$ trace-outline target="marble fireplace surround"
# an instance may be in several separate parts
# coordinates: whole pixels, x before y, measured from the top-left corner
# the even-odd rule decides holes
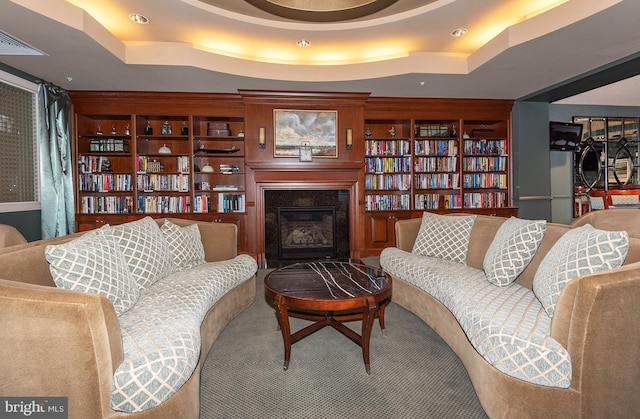
[[[349,252],[348,257],[353,257],[355,239],[358,235],[358,219],[357,215],[358,201],[357,175],[344,173],[348,179],[326,179],[327,174],[320,172],[303,174],[301,179],[295,179],[295,174],[289,172],[285,176],[271,173],[270,179],[256,179],[256,234],[258,249],[258,264],[266,269],[267,263],[265,235],[266,215],[265,209],[266,205],[265,196],[266,191],[303,191],[311,193],[315,191],[340,191],[348,194],[347,203],[348,230]],[[279,179],[273,179],[272,176],[279,177]],[[333,177],[336,177],[334,172]]]

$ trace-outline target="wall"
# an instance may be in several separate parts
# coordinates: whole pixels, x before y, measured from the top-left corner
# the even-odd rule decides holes
[[[518,213],[520,218],[529,219],[545,219],[551,221],[550,160],[548,142],[548,123],[549,119],[548,104],[539,102],[515,102],[513,110],[513,152],[514,172],[513,176],[514,194],[514,204],[519,207]]]
[[[14,212],[0,213],[0,224],[7,224],[12,226],[22,233],[23,236],[29,241],[33,241],[41,239],[41,213],[38,209],[37,211],[28,211]]]

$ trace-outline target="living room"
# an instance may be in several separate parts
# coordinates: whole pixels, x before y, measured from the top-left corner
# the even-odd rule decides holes
[[[518,1],[489,2],[435,1],[376,2],[381,9],[362,11],[363,15],[331,23],[306,20],[298,15],[272,16],[279,10],[257,8],[265,2],[215,2],[184,0],[175,5],[142,10],[132,1],[113,2],[113,9],[97,2],[55,0],[42,5],[23,0],[3,0],[2,30],[42,55],[1,55],[0,71],[36,85],[43,80],[69,93],[73,107],[69,146],[75,159],[87,165],[111,141],[123,148],[105,152],[98,173],[73,167],[73,230],[83,231],[128,222],[149,214],[162,218],[163,211],[140,210],[159,197],[188,199],[187,211],[173,210],[170,215],[183,219],[231,222],[238,226],[237,251],[255,258],[261,268],[283,265],[299,257],[297,251],[311,241],[320,250],[312,255],[332,259],[367,259],[396,244],[395,222],[418,217],[432,204],[440,215],[465,209],[480,215],[510,216],[569,225],[575,218],[575,196],[555,194],[555,181],[563,176],[573,181],[575,167],[549,151],[549,121],[571,122],[575,117],[638,118],[640,103],[626,102],[622,95],[599,90],[636,75],[639,6],[630,0],[580,3],[573,0],[524,6]],[[378,163],[406,164],[406,157],[429,164],[450,165],[450,155],[420,155],[417,146],[452,141],[459,147],[456,165],[489,159],[491,186],[417,187],[418,181],[430,182],[432,169],[376,169]],[[113,171],[134,185],[110,195],[132,201],[129,211],[114,214],[90,210],[104,192],[85,188],[79,182],[109,179]],[[0,214],[0,223],[15,226],[30,242],[45,238],[40,228],[43,209],[31,206],[23,210],[9,204]],[[319,138],[325,131],[319,127],[312,142],[287,143],[287,118],[318,117],[333,133],[327,147]],[[406,155],[371,151],[378,143],[411,148]],[[166,192],[149,184],[174,178],[188,185]],[[173,178],[135,166],[149,156],[144,164],[160,162]],[[362,54],[326,55],[341,44],[362,49]],[[462,150],[488,143],[500,151],[474,154]],[[295,214],[312,209],[317,212],[307,224]],[[403,50],[388,48],[386,38],[399,44],[414,37]],[[176,154],[186,159],[188,170],[174,168]],[[267,44],[267,39],[281,40],[286,37],[294,47]],[[376,46],[368,47],[358,30],[368,31]],[[492,23],[493,16],[499,28],[475,37]],[[471,169],[458,168],[461,179],[470,178]],[[126,18],[134,12],[144,21],[142,25]],[[190,38],[199,28],[206,32],[207,37]],[[241,49],[236,32],[247,33]],[[453,37],[456,28],[468,30],[462,37]],[[288,54],[288,58],[277,58],[273,50]],[[113,22],[122,14],[127,22]],[[393,206],[385,207],[388,196]]]

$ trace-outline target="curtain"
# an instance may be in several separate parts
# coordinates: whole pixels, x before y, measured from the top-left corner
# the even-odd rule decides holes
[[[46,83],[40,83],[38,98],[40,110],[40,156],[41,178],[41,221],[42,239],[66,235],[75,232],[74,201],[70,128],[71,116],[71,100],[66,90]]]

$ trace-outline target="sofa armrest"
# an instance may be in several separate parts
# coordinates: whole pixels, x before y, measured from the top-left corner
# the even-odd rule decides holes
[[[406,251],[411,252],[419,231],[422,222],[422,218],[414,218],[412,219],[398,220],[395,224],[396,247]]]
[[[110,396],[113,373],[124,358],[120,327],[112,304],[105,297],[43,286],[0,279],[0,371],[0,393],[4,396],[53,396],[68,397],[69,410],[76,417],[105,417],[110,415]]]
[[[232,223],[196,221],[192,220],[168,218],[171,222],[177,225],[184,226],[196,223],[199,228],[203,245],[205,252],[205,261],[210,262],[228,260],[237,256],[238,230],[237,226]]]
[[[637,384],[640,380],[640,336],[638,332],[640,325],[640,261],[610,271],[574,279],[565,286],[558,301],[551,326],[551,335],[568,349],[571,357],[573,374],[571,387],[582,392],[583,412],[590,412],[589,417],[637,417],[640,413],[640,401],[637,397]]]

